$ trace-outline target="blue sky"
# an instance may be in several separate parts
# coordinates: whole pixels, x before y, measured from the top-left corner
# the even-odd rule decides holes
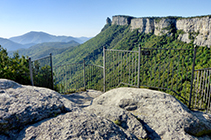
[[[211,0],[145,0],[0,0],[0,37],[5,38],[21,35],[30,31],[41,31],[46,32],[50,34],[57,35],[64,35],[78,37],[84,36],[88,37],[92,37],[98,34],[105,24],[106,18],[108,17],[112,18],[112,16],[117,15],[128,15],[136,17],[157,16],[181,16],[185,17],[194,16],[207,15],[211,15]]]

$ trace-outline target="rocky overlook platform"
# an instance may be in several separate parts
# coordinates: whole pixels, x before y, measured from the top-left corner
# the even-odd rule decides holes
[[[105,93],[93,90],[88,90],[83,92],[66,95],[62,95],[50,89],[44,88],[21,85],[10,80],[4,79],[0,79],[0,140],[26,140],[33,139],[37,140],[50,139],[124,139],[162,139],[166,140],[173,139],[194,139],[211,139],[211,115],[205,113],[192,111],[174,97],[166,93],[154,90],[133,88],[121,88],[113,89]]]

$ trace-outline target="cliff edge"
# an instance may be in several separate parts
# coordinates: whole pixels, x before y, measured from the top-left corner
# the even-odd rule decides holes
[[[179,34],[178,39],[184,42],[189,43],[193,40],[193,43],[199,46],[205,46],[210,47],[211,45],[211,17],[210,15],[206,16],[196,17],[185,18],[179,17],[149,17],[137,18],[129,16],[123,16],[119,15],[117,16],[113,16],[112,19],[112,25],[116,24],[117,25],[130,25],[131,30],[133,30],[137,29],[142,33],[152,33],[159,36],[162,35],[166,34],[170,36],[173,33],[177,33]]]

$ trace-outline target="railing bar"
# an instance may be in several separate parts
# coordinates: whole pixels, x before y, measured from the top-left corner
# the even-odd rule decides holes
[[[169,80],[170,66],[171,60],[170,58],[171,50],[169,50],[168,59],[169,63],[168,61],[168,66],[167,79],[167,83],[166,87],[168,88]]]
[[[157,65],[156,61],[157,59],[156,58],[157,54],[157,50],[154,52],[156,53],[154,61],[155,64],[154,67],[155,65],[154,70],[154,88],[155,86],[155,81],[157,80],[155,80],[157,76],[156,73],[157,69]]]
[[[138,84],[137,83],[136,74],[136,62],[137,58],[136,60],[136,54],[134,52],[134,59],[133,57],[134,61],[134,65],[133,65],[134,67],[134,71],[133,78],[134,76],[133,81],[134,85]]]
[[[53,68],[60,67],[67,65],[68,66],[69,65],[73,65],[82,64],[84,62],[80,62],[78,63],[74,63],[61,65],[55,66],[53,66]],[[91,65],[90,63],[89,65]],[[93,64],[92,63],[92,65],[93,65]]]
[[[125,54],[125,72],[124,76],[125,74],[124,81],[125,82],[127,83],[127,68],[128,70],[127,64],[128,66],[127,61],[127,57],[128,53],[126,51]]]
[[[206,69],[205,76],[205,82],[204,89],[205,87],[204,91],[204,95],[203,99],[204,103],[204,108],[206,108],[206,102],[207,104],[206,99],[207,101],[206,97],[207,85],[206,87],[207,83],[208,73]]]
[[[89,66],[89,87],[91,90],[91,75],[92,77],[91,72],[91,66]]]
[[[142,74],[142,78],[141,85],[145,84],[143,82],[144,76],[143,78],[144,74],[144,55],[142,55],[141,59],[142,57],[142,63],[141,61],[142,67],[142,72],[141,70]],[[143,49],[142,47],[141,49]]]
[[[76,79],[74,79],[75,84],[75,88],[77,91],[77,84],[76,83],[78,78]],[[74,74],[76,74],[77,68],[77,64],[74,71]]]
[[[33,60],[32,61],[32,62],[37,61],[43,59],[45,59],[51,56],[49,55],[44,57],[43,57]]]
[[[196,85],[197,89],[196,101],[197,103],[196,106],[199,106],[199,102],[200,94],[200,86],[199,88],[200,80],[200,71],[198,71],[197,78],[197,87]],[[197,97],[198,97],[198,101],[197,102]]]
[[[181,89],[183,92],[183,88],[184,89],[182,85],[183,83],[182,84],[183,78],[184,68],[182,67],[185,67],[184,62],[185,58],[182,54],[182,61],[181,68],[182,66],[181,75],[181,85],[182,89]],[[186,92],[184,92],[185,97],[186,96]],[[183,53],[184,55],[184,52]]]
[[[207,85],[209,86],[209,95],[208,108],[206,109],[209,109],[209,107],[211,112],[211,103],[210,100],[211,96],[210,98],[211,94],[211,84]],[[210,69],[209,72],[209,80],[210,82],[211,71]]]
[[[178,51],[183,50],[195,50],[193,49],[180,49],[166,48],[143,48],[141,49],[146,49],[159,50],[174,50]]]
[[[137,80],[137,87],[140,88],[140,70],[141,66],[140,65],[141,61],[140,63],[141,59],[141,47],[139,43],[139,47],[138,60],[138,64],[137,69],[138,67],[137,71],[138,69]]]
[[[180,62],[178,61],[180,61],[179,57],[180,55],[180,51],[177,57],[177,76],[176,80],[177,78],[176,85],[176,89],[174,90],[178,90],[179,82],[179,72],[180,74],[179,70],[180,72],[179,68]]]
[[[196,107],[197,96],[197,92],[196,87],[197,89],[196,82],[198,82],[197,76],[197,72],[195,72],[194,81],[194,91],[195,101],[195,105]],[[193,103],[193,107],[194,109],[194,105]],[[194,99],[194,97],[192,98]],[[193,101],[194,104],[194,100]]]
[[[126,84],[127,82],[127,67],[128,69],[127,64],[127,55],[128,55],[126,51],[125,54],[125,58],[124,56],[125,61],[124,74],[124,80],[123,80]]]
[[[63,80],[63,93],[65,93],[65,80]],[[63,68],[63,77],[65,77],[65,65]]]
[[[109,49],[105,49],[108,51],[112,51],[125,52],[134,52],[138,53],[138,51],[133,51],[125,50],[121,50]]]
[[[135,58],[134,57],[135,61],[135,85],[138,84],[137,81],[137,56],[134,52]]]
[[[108,87],[110,88],[111,86],[111,79],[112,81],[111,76],[112,70],[111,63],[111,59],[112,59],[110,55],[112,54],[108,53],[109,57],[108,58],[109,68],[108,66],[109,70],[108,73],[110,73],[109,79],[108,83],[109,82],[108,86],[109,85]]]
[[[172,78],[171,89],[173,89],[174,77],[174,63],[173,61],[172,70]],[[173,58],[174,58],[174,57],[173,56]]]
[[[131,61],[130,58],[131,60],[130,56],[131,58],[130,54],[132,53],[128,53],[129,56],[128,61],[128,66],[129,72],[128,79],[128,83],[130,83],[131,77],[131,69],[130,71],[131,65],[130,66]]]
[[[161,68],[160,64],[158,64],[159,74],[158,79],[159,77],[159,81],[158,85],[160,86],[161,82],[161,78],[160,73],[161,69],[160,66]],[[160,49],[160,53],[161,55],[161,51]],[[158,61],[158,63],[159,63],[159,62]]]
[[[201,109],[203,107],[203,103],[204,93],[205,79],[205,70],[204,72],[203,79],[202,83],[203,81],[202,86],[202,90],[201,103]]]
[[[112,82],[113,80],[112,89],[114,85],[115,87],[115,78],[116,80],[115,73],[115,52],[111,53],[113,54],[113,62],[112,60],[113,64],[113,79]]]
[[[119,59],[119,52],[117,52],[117,58],[118,70],[117,75],[118,73],[118,84],[120,81],[120,70],[119,72],[120,68],[119,70],[120,65],[119,67],[120,64]]]
[[[123,54],[121,52],[121,81],[123,81]]]
[[[148,58],[147,57],[149,56],[146,56],[145,59],[145,66],[146,70],[145,68],[146,75],[146,79],[147,79],[149,70],[148,63]],[[146,85],[148,85],[148,80],[146,80]],[[147,68],[148,68],[148,69],[147,70]]]
[[[64,69],[65,73],[64,72],[65,75],[64,80],[65,78],[65,83],[64,88],[65,86],[65,91],[67,91],[67,73],[66,69],[67,71],[66,65]]]
[[[202,69],[197,69],[193,71],[202,71],[207,70],[211,70],[211,68],[206,68]]]
[[[152,72],[153,68],[152,69],[153,64],[152,63],[153,56],[152,55],[153,50],[151,51],[150,52],[150,57],[149,58],[151,63],[150,70],[150,85],[152,85],[152,78],[153,80],[152,76]]]
[[[167,69],[166,64],[167,66],[166,60],[165,62],[164,60],[163,67],[163,75],[162,79],[163,79],[162,87],[164,87],[164,82],[165,84],[164,80],[164,78],[166,71],[166,67]],[[163,54],[166,54],[166,50],[165,53]],[[163,59],[165,60],[165,58]]]
[[[133,52],[131,57],[132,59],[132,68],[131,72],[132,70],[131,75],[132,78],[131,81],[132,79],[131,83],[133,83],[134,77],[133,78],[134,72],[134,64],[133,57],[134,59],[134,54]]]
[[[209,76],[208,86],[207,95],[208,96],[209,96],[208,99],[207,105],[208,103],[207,109],[207,113],[209,108],[210,103],[210,99],[211,89],[210,79],[211,81],[210,77],[211,75],[211,70],[208,70]],[[208,94],[209,94],[209,95],[208,95]]]
[[[78,77],[74,79],[74,81],[76,84],[75,83],[76,87],[76,91],[78,88],[78,83],[79,75],[76,76]],[[78,63],[75,68],[75,70],[74,74],[76,75],[78,70]]]
[[[93,66],[98,67],[103,69],[105,67],[93,64],[85,64],[85,66]]]
[[[92,88],[92,83],[91,85],[92,81],[92,66],[90,66],[90,88]]]
[[[188,71],[188,63],[185,64],[187,64],[186,69],[186,77],[185,81],[187,81]],[[187,86],[187,82],[185,82],[185,86],[186,94],[188,91]],[[188,52],[188,61],[190,59],[189,50]]]
[[[193,49],[180,49],[166,48],[168,49],[164,48],[143,48],[141,49],[146,49],[159,50],[178,50],[176,51],[183,50],[195,50]],[[122,50],[110,49],[106,49],[106,51],[115,51],[128,52],[137,52],[138,54],[138,51]]]
[[[91,81],[93,82],[90,82],[93,83],[94,69],[94,68],[95,67],[91,66],[92,70]],[[93,84],[92,84],[92,88],[93,88]]]
[[[124,52],[123,59],[123,63],[124,63],[123,68],[123,69],[124,70],[122,75],[123,77],[123,81],[122,79],[123,83],[125,79],[125,73],[126,69],[124,65],[126,65],[126,60],[124,60],[124,59],[126,56],[126,52]]]
[[[202,80],[202,74],[203,72],[201,70],[200,79],[200,87],[199,85],[200,89],[199,96],[199,103],[200,101],[199,105],[201,109],[201,91],[202,85],[201,85],[203,81]]]

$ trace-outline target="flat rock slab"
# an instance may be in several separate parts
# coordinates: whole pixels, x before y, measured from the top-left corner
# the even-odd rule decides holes
[[[123,109],[129,111],[135,115],[133,116],[137,116],[139,120],[143,122],[144,126],[148,133],[151,139],[200,139],[200,135],[202,139],[209,139],[211,138],[205,135],[211,134],[211,116],[207,114],[193,112],[190,110],[183,104],[174,97],[168,94],[158,91],[146,89],[130,88],[119,88],[115,89],[109,91],[98,97],[93,100],[93,105],[112,106],[118,107]]]
[[[19,85],[13,81],[5,79],[0,79],[0,134],[5,134],[10,135],[10,130],[16,129],[19,130],[23,129],[24,126],[37,122],[46,118],[57,116],[57,115],[65,112],[70,109],[75,107],[75,104],[68,100],[64,98],[58,93],[52,90],[45,88],[43,88],[28,86]]]
[[[118,126],[111,121],[108,120],[102,117],[96,116],[95,114],[82,110],[75,110],[77,111],[67,113],[63,115],[60,115],[55,118],[35,124],[23,130],[22,131],[17,139],[18,140],[28,140],[32,139],[41,140],[51,140],[55,139],[64,140],[71,140],[100,139],[104,139],[108,140],[113,139],[129,140],[133,138],[132,137],[128,135]]]

